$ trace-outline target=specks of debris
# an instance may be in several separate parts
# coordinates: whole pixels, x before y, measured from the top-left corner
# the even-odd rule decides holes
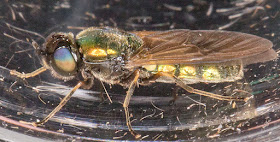
[[[172,5],[164,3],[163,5],[165,5],[163,6],[171,10],[176,11],[182,11],[182,7]]]
[[[213,10],[213,3],[211,2],[207,11],[206,15],[209,16],[212,14]]]

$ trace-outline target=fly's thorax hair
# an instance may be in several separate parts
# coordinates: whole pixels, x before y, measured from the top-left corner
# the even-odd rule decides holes
[[[133,72],[133,70],[129,70],[125,68],[124,67],[123,58],[119,57],[117,57],[115,58],[98,64],[94,63],[92,64],[89,62],[85,62],[83,66],[82,67],[82,74],[84,78],[95,78],[103,82],[110,84],[118,84],[123,80],[130,76]]]
[[[58,32],[60,33],[53,33],[48,36],[45,43],[44,43],[42,48],[40,52],[40,55],[42,60],[43,66],[50,70],[53,77],[63,80],[70,80],[74,78],[76,78],[75,77],[79,71],[79,66],[81,66],[80,60],[80,54],[79,54],[77,46],[75,42],[74,35],[71,33],[62,33]],[[72,63],[72,70],[66,72],[61,69],[57,64],[57,62],[54,55],[57,49],[60,49],[58,48],[63,48],[68,50],[70,55],[73,59],[72,60],[76,63]],[[67,64],[63,64],[60,66],[67,68]]]

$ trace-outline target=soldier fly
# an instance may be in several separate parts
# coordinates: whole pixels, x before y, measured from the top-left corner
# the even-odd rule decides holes
[[[53,33],[47,37],[46,41],[41,48],[37,43],[32,44],[41,58],[42,67],[31,73],[24,74],[13,70],[9,71],[11,75],[15,75],[20,78],[27,78],[35,76],[47,70],[51,71],[53,77],[65,80],[70,80],[76,77],[81,78],[75,87],[63,98],[58,106],[45,118],[39,122],[33,122],[32,125],[37,126],[45,123],[61,109],[71,97],[76,90],[81,87],[88,89],[92,87],[94,78],[99,80],[108,84],[118,84],[128,89],[123,105],[125,112],[127,126],[132,135],[138,138],[141,136],[132,129],[128,107],[135,88],[138,84],[145,85],[156,82],[170,83],[174,83],[188,92],[221,100],[232,101],[247,101],[247,98],[220,95],[196,89],[186,85],[202,82],[211,83],[232,82],[242,78],[244,66],[255,63],[269,61],[277,58],[277,54],[272,48],[273,45],[271,41],[257,36],[238,32],[207,30],[190,30],[182,29],[163,31],[143,31],[127,32],[112,28],[99,28],[91,27],[82,31],[75,36],[71,33]]]

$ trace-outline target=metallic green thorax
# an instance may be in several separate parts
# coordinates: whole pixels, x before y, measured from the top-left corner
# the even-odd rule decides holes
[[[77,43],[80,48],[80,52],[83,54],[83,58],[90,62],[106,60],[111,59],[111,58],[120,56],[124,54],[129,56],[130,55],[138,48],[142,45],[143,41],[137,36],[136,35],[115,29],[109,28],[104,28],[100,29],[96,28],[89,28],[79,33],[76,37],[76,41]],[[91,51],[95,49],[99,49],[98,52],[99,54],[101,50],[106,52],[105,55],[107,56],[93,56]],[[114,51],[113,53],[109,54],[110,53],[106,51]]]

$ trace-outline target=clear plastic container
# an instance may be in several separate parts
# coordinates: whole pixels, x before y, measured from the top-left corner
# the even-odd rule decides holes
[[[105,101],[101,100],[100,94],[104,91],[97,79],[93,88],[88,90],[79,89],[65,106],[48,122],[42,126],[36,127],[21,122],[23,121],[30,122],[40,120],[55,108],[61,100],[78,81],[77,79],[65,82],[52,77],[49,71],[43,73],[36,77],[23,80],[10,75],[9,70],[14,69],[21,72],[30,72],[42,66],[39,59],[30,43],[33,40],[42,45],[46,36],[53,32],[71,32],[75,34],[86,27],[95,26],[109,26],[127,30],[143,30],[198,29],[210,30],[222,29],[253,34],[269,39],[274,43],[274,49],[278,52],[279,32],[279,1],[238,1],[221,3],[217,2],[197,1],[190,2],[186,1],[139,1],[135,0],[127,1],[67,1],[51,2],[39,1],[35,2],[29,1],[5,1],[0,7],[0,41],[1,47],[0,88],[2,92],[0,96],[0,117],[2,133],[0,139],[10,141],[52,141],[56,140],[97,141],[114,141],[129,140],[134,141],[135,139],[128,131],[125,121],[124,111],[122,105],[127,90],[118,85],[105,85],[113,102],[109,102],[105,95]],[[248,65],[244,71],[244,79],[234,82],[228,82],[213,84],[202,83],[190,85],[195,88],[223,95],[248,95],[253,97],[247,102],[235,102],[221,101],[188,93],[179,88],[179,97],[174,104],[169,103],[173,98],[172,93],[176,88],[174,84],[155,83],[149,86],[141,86],[136,89],[129,106],[133,129],[142,135],[140,140],[147,141],[269,141],[279,141],[279,92],[278,85],[279,79],[278,60]]]

